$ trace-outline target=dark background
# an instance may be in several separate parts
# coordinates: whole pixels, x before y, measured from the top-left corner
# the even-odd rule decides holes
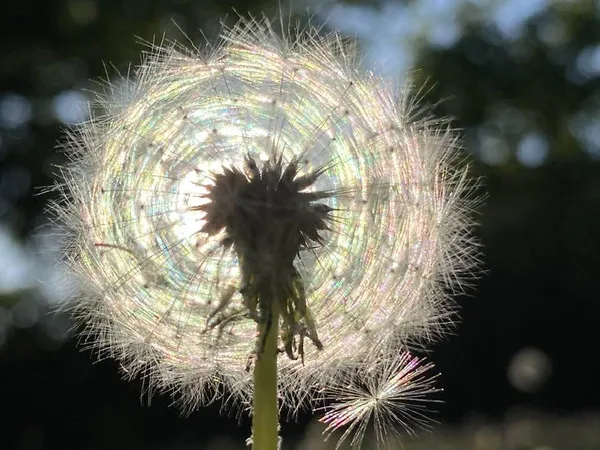
[[[420,1],[287,4],[302,18],[307,6],[315,13],[312,21],[358,35],[366,56],[364,64],[376,66],[379,57],[387,63],[377,67],[391,77],[411,68],[416,85],[427,84],[423,99],[438,115],[453,117],[453,125],[464,130],[465,152],[471,154],[474,176],[481,176],[488,198],[478,212],[478,236],[483,246],[481,273],[473,289],[460,299],[462,322],[454,334],[434,348],[431,357],[441,372],[440,385],[445,389],[433,433],[407,440],[405,448],[499,449],[503,448],[600,449],[600,400],[598,359],[600,234],[600,2],[580,0],[485,1],[431,0]],[[50,262],[54,246],[44,208],[51,196],[39,189],[54,182],[55,165],[64,161],[55,148],[65,126],[86,118],[81,107],[102,75],[127,71],[129,61],[137,64],[142,46],[135,39],[184,38],[173,21],[195,42],[200,41],[200,27],[210,39],[219,31],[220,21],[235,22],[235,13],[255,12],[277,17],[276,3],[124,0],[13,1],[4,2],[0,18],[0,349],[0,449],[19,450],[225,448],[226,442],[239,449],[249,433],[249,422],[218,416],[218,408],[204,408],[183,419],[165,396],[140,401],[141,382],[122,382],[117,362],[96,362],[89,353],[78,352],[67,316],[48,313],[62,300]],[[308,413],[283,428],[285,448],[324,448]]]

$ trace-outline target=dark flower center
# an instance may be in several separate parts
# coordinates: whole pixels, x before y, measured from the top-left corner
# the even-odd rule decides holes
[[[306,190],[315,183],[322,169],[299,177],[297,162],[292,162],[284,167],[280,158],[271,158],[260,169],[252,157],[247,157],[243,170],[228,168],[213,176],[213,183],[206,195],[208,202],[197,208],[205,212],[205,224],[200,231],[213,235],[225,229],[226,236],[222,243],[226,248],[232,245],[239,258],[242,275],[241,293],[250,316],[258,322],[270,319],[271,301],[278,301],[282,324],[282,335],[288,356],[295,358],[295,336],[300,336],[298,353],[302,356],[301,348],[303,336],[307,336],[321,349],[307,306],[303,284],[294,262],[300,251],[315,248],[323,244],[322,232],[329,229],[331,207],[316,201],[332,196],[330,192],[311,192]]]

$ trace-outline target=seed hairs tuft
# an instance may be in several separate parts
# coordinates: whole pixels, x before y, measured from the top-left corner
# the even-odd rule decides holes
[[[67,238],[65,268],[80,279],[81,291],[70,307],[86,331],[86,342],[103,356],[118,359],[128,377],[142,376],[150,389],[172,393],[188,410],[220,400],[252,404],[252,355],[256,353],[256,323],[262,319],[260,297],[252,286],[269,289],[281,297],[278,383],[283,406],[293,410],[320,397],[325,383],[340,389],[350,370],[376,375],[384,359],[398,362],[384,367],[387,382],[399,387],[399,380],[389,367],[405,372],[412,361],[405,351],[422,347],[441,336],[452,323],[455,308],[448,294],[460,290],[472,270],[476,251],[470,231],[473,184],[459,161],[458,139],[445,122],[423,119],[407,87],[399,91],[387,81],[360,69],[353,44],[334,33],[325,36],[310,27],[297,34],[278,35],[267,20],[242,20],[235,28],[223,30],[219,44],[204,51],[171,44],[151,47],[128,84],[110,84],[96,102],[103,112],[71,130],[64,147],[72,162],[62,169],[61,200],[53,206]],[[278,204],[281,212],[265,223],[265,203]]]

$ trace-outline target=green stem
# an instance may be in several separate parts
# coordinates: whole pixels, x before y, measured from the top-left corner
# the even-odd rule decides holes
[[[264,343],[264,347],[256,358],[254,370],[254,400],[252,422],[252,450],[277,450],[278,442],[278,406],[277,383],[278,328],[279,316],[276,301],[273,300],[271,312],[272,320],[268,323],[258,325],[258,334],[257,339]]]

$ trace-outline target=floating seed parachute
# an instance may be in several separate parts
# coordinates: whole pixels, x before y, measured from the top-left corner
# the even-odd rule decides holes
[[[176,393],[190,409],[222,397],[247,402],[253,392],[247,361],[255,350],[257,315],[248,287],[259,275],[247,276],[243,265],[252,259],[254,268],[277,267],[277,244],[259,229],[262,197],[240,187],[262,178],[277,161],[282,173],[293,164],[295,193],[305,195],[298,207],[321,214],[297,214],[299,237],[286,274],[295,273],[281,322],[280,347],[289,354],[279,356],[279,389],[285,405],[294,409],[356,366],[366,378],[384,357],[437,338],[451,321],[452,306],[447,295],[470,269],[473,247],[468,230],[465,170],[455,170],[456,139],[443,124],[417,119],[407,91],[398,91],[375,75],[359,71],[352,47],[336,34],[323,37],[311,28],[296,37],[277,37],[267,21],[246,21],[223,33],[221,43],[209,52],[188,51],[176,45],[151,48],[126,91],[112,86],[98,100],[106,112],[73,130],[65,146],[73,161],[64,171],[64,201],[54,206],[68,231],[67,267],[81,279],[82,291],[72,307],[90,334],[89,342],[105,356],[118,358],[128,376],[142,375],[151,388]],[[236,249],[235,238],[243,235],[246,244],[260,234],[255,244]],[[223,184],[231,172],[241,184]],[[286,206],[285,195],[276,200]]]

